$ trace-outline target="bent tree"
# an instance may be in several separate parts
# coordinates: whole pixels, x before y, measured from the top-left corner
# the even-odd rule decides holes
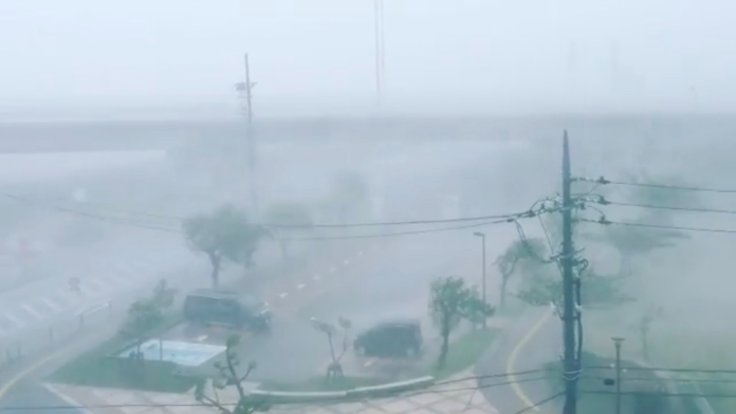
[[[211,265],[211,279],[213,287],[218,287],[221,268],[224,258],[248,267],[252,265],[252,258],[257,248],[259,242],[264,233],[261,226],[251,223],[245,211],[230,205],[226,205],[210,213],[196,215],[184,220],[183,225],[184,234],[191,248],[206,255]]]
[[[438,367],[444,367],[449,349],[449,338],[451,333],[460,323],[463,319],[474,322],[481,318],[487,318],[493,314],[494,308],[482,301],[476,290],[468,287],[462,278],[455,276],[435,279],[430,286],[431,291],[429,307],[433,322],[439,330],[442,340],[441,352],[438,358]]]

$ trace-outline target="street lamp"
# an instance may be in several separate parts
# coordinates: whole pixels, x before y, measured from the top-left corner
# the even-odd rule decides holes
[[[616,414],[621,414],[621,345],[625,338],[619,337],[611,338],[614,343],[616,354],[616,378],[615,382],[616,388]]]
[[[486,296],[486,238],[484,233],[480,232],[474,232],[473,235],[481,238],[482,246],[482,300],[484,305],[487,305]],[[486,319],[484,316],[483,323],[483,328],[487,327]]]

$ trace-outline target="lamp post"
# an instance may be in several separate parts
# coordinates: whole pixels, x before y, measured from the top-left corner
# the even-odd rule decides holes
[[[482,300],[484,305],[487,305],[486,296],[486,238],[484,233],[480,232],[474,232],[473,235],[481,238],[482,248]],[[484,316],[483,323],[483,328],[486,328],[487,326],[486,318]]]
[[[612,339],[614,343],[616,352],[616,383],[615,381],[616,389],[616,414],[621,414],[621,345],[625,338],[617,337],[613,337]]]

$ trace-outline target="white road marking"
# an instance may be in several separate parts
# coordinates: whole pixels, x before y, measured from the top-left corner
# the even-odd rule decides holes
[[[313,276],[312,279],[316,281],[319,281],[321,278],[321,276],[317,274]]]
[[[345,259],[344,261],[343,259],[343,264],[346,265],[347,265],[351,262],[347,259]]]
[[[361,250],[361,251],[358,252],[358,255],[361,256],[365,253]]]
[[[329,270],[330,273],[334,273],[336,270],[336,268],[335,267],[331,267]]]
[[[202,335],[198,337],[195,339],[199,342],[202,342],[208,338],[208,336],[206,335]]]
[[[49,299],[44,297],[45,298],[40,298],[41,303],[42,302],[50,308],[55,311],[58,311],[62,309],[62,306],[55,302]]]
[[[35,309],[32,307],[26,304],[22,305],[21,304],[21,308],[25,310],[34,317],[39,320],[44,319],[44,315],[40,313]]]
[[[287,292],[283,292],[279,294],[279,297],[282,299],[286,298],[288,295],[288,293]]]
[[[297,285],[297,289],[302,290],[300,289],[304,289],[306,285],[303,283],[301,283]]]

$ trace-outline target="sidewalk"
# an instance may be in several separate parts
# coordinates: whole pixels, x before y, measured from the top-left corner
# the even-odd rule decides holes
[[[468,371],[427,390],[410,391],[398,396],[380,399],[316,404],[295,404],[274,406],[268,412],[276,414],[298,413],[319,414],[369,414],[378,413],[401,414],[421,413],[442,414],[458,413],[469,414],[498,414],[497,410],[486,401],[483,395],[477,388],[478,384],[475,379],[461,380],[473,374]],[[50,384],[46,386],[71,405],[91,407],[85,412],[105,414],[216,414],[217,410],[207,407],[197,406],[192,393],[184,394],[141,392],[117,389],[84,387],[61,384]],[[222,401],[234,398],[230,391],[220,396]]]

